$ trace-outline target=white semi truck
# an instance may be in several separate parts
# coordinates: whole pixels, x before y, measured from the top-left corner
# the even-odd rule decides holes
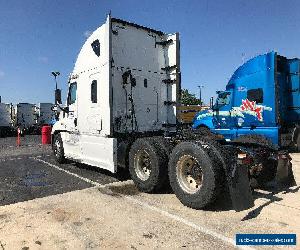
[[[2,103],[0,101],[0,137],[8,135],[12,133],[13,131],[13,106],[12,104]]]
[[[183,204],[193,208],[203,208],[214,202],[219,196],[223,195],[228,184],[233,204],[238,211],[253,205],[248,175],[255,166],[251,162],[268,165],[275,168],[271,175],[275,177],[278,152],[268,145],[251,145],[251,149],[243,145],[223,145],[208,135],[200,135],[181,130],[177,117],[176,105],[179,101],[181,87],[180,74],[180,48],[179,33],[169,34],[108,16],[106,22],[90,35],[80,51],[74,69],[69,78],[69,88],[66,107],[58,105],[61,111],[59,119],[52,128],[52,145],[55,157],[60,164],[67,159],[95,166],[116,173],[119,168],[128,168],[131,176],[138,189],[144,192],[155,192],[170,183],[175,194]],[[58,90],[56,90],[57,105],[61,98]],[[256,178],[257,171],[250,178]]]

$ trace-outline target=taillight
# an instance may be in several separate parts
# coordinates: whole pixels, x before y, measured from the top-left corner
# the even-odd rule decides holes
[[[245,153],[238,153],[238,163],[241,164],[246,165],[250,165],[253,161],[252,157],[251,157]]]

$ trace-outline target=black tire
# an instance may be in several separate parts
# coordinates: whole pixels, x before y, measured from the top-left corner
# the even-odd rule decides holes
[[[155,143],[157,147],[158,147],[162,150],[163,150],[165,155],[167,156],[165,157],[169,157],[170,154],[173,148],[173,146],[169,141],[169,140],[162,136],[154,136],[150,138],[146,138],[152,141],[154,142],[152,143]]]
[[[140,191],[148,193],[156,192],[160,190],[164,187],[167,182],[168,157],[163,148],[159,146],[158,142],[152,138],[140,138],[135,141],[132,146],[129,153],[129,169],[130,175],[135,184]],[[141,169],[143,165],[147,166],[145,172]]]
[[[225,176],[222,179],[225,184],[226,179],[225,181],[226,174],[231,173],[233,169],[232,168],[234,162],[232,161],[235,161],[235,157],[233,157],[234,151],[233,153],[232,148],[227,148],[221,144],[217,141],[212,140],[208,140],[208,138],[203,138],[199,140],[197,140],[197,143],[201,145],[205,151],[213,161],[213,162],[223,168],[220,171],[222,172],[222,176]],[[227,177],[231,178],[230,176]]]
[[[296,148],[297,152],[300,152],[300,133],[298,133],[297,138],[296,144]]]
[[[56,134],[55,134],[53,138],[52,147],[55,158],[57,162],[61,164],[64,163],[65,163],[66,159],[65,158],[63,145],[63,141],[62,141],[60,133]]]
[[[192,208],[197,209],[201,209],[206,207],[210,205],[215,202],[219,194],[224,183],[224,173],[223,168],[220,161],[218,161],[217,157],[211,157],[201,144],[193,141],[191,142],[183,142],[179,144],[174,148],[170,157],[169,164],[169,177],[171,186],[175,194],[180,201],[185,205]],[[185,157],[192,157],[193,159],[201,169],[202,175],[202,181],[200,187],[196,185],[194,192],[189,192],[190,190],[182,183],[185,181],[181,181],[179,175],[179,171],[180,165]]]

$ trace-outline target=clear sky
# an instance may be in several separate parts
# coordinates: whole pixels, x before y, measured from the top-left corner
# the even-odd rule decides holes
[[[203,95],[206,102],[218,90],[223,89],[234,70],[246,60],[259,54],[274,50],[287,57],[300,57],[300,1],[296,0],[216,0],[212,1],[204,0],[102,0],[0,0],[0,93],[3,102],[31,102],[35,103],[53,101],[54,80],[50,74],[53,70],[59,70],[62,74],[58,81],[65,93],[68,74],[72,71],[77,55],[86,38],[87,34],[103,24],[110,9],[113,16],[170,33],[178,31],[181,36],[181,55],[182,85],[193,93],[198,93],[197,85],[204,85]]]

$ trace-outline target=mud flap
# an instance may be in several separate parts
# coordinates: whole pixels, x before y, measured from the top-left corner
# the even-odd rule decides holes
[[[275,178],[275,182],[277,186],[282,187],[289,187],[297,185],[293,174],[292,167],[291,158],[289,154],[285,152],[281,152],[279,153],[278,154],[278,162],[276,174]]]
[[[229,188],[233,209],[238,212],[244,210],[248,209],[254,206],[254,199],[252,195],[252,191],[250,187],[250,183],[248,173],[248,167],[244,165],[241,165],[237,163],[236,162],[231,173],[231,177],[229,181]]]

